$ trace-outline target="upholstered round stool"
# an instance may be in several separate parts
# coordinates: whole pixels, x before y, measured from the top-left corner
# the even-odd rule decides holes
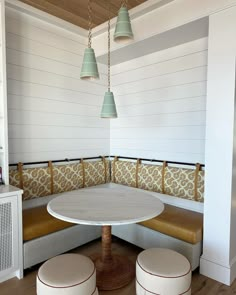
[[[143,251],[139,254],[136,263],[136,295],[151,295],[155,294],[168,295],[180,295],[178,294],[191,295],[191,267],[189,261],[182,255],[174,251],[169,249],[156,248],[152,248]]]
[[[62,254],[64,255],[57,256],[45,262],[39,269],[37,277],[37,295],[99,295],[96,287],[96,270],[94,264],[91,259],[82,255],[78,254]]]

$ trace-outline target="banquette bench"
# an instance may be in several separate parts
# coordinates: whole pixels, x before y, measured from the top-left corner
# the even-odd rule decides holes
[[[25,169],[20,162],[17,170],[10,170],[10,184],[23,189],[23,241],[24,269],[28,268],[47,259],[93,240],[101,236],[101,229],[97,226],[76,225],[61,221],[49,215],[46,208],[47,202],[59,194],[73,190],[78,190],[79,195],[79,189],[97,185],[104,186],[118,186],[125,190],[131,190],[144,189],[161,199],[165,204],[165,209],[163,213],[155,218],[138,224],[125,225],[113,227],[113,235],[121,238],[143,248],[147,248],[159,246],[173,249],[185,255],[191,263],[193,271],[198,265],[201,253],[203,229],[203,218],[202,211],[204,188],[204,173],[197,164],[195,169],[170,167],[164,162],[163,165],[142,164],[138,159],[137,162],[121,161],[116,158],[111,162],[104,158],[98,161],[82,161],[77,163],[60,165],[53,165],[49,162],[48,167],[30,168]],[[183,208],[179,208],[178,202]]]

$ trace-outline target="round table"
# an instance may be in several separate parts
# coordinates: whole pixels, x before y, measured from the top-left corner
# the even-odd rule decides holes
[[[110,290],[117,289],[126,285],[135,277],[135,266],[127,257],[115,255],[111,253],[111,226],[116,225],[135,223],[150,219],[160,214],[164,209],[163,203],[157,198],[143,191],[126,190],[118,188],[87,188],[74,191],[63,193],[48,203],[47,209],[50,214],[59,219],[73,223],[92,225],[102,225],[102,254],[94,259],[97,271],[97,285],[100,290]]]

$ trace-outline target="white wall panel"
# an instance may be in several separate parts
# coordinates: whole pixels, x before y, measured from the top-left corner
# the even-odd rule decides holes
[[[60,61],[56,61],[47,57],[43,57],[33,54],[25,53],[21,51],[13,49],[8,48],[7,53],[7,63],[11,65],[21,66],[27,68],[53,73],[60,76],[73,78],[77,80],[79,85],[83,82],[88,87],[92,85],[106,85],[107,76],[101,75],[100,79],[89,83],[89,85],[87,81],[80,81],[80,75],[81,67],[76,66],[64,63]],[[82,60],[81,63],[82,65]]]
[[[121,107],[124,106],[137,104],[144,104],[152,102],[156,102],[160,100],[165,101],[178,99],[195,97],[200,96],[206,96],[206,81],[199,81],[201,82],[196,82],[185,84],[174,86],[172,86],[145,91],[145,96],[143,92],[138,93],[122,95],[115,95],[118,96],[117,105]]]
[[[9,109],[33,111],[49,113],[63,114],[74,115],[89,116],[87,117],[93,116],[99,118],[100,107],[98,106],[87,105],[72,103],[61,102],[57,101],[38,98],[22,96],[21,97],[13,95],[8,95],[8,107]]]
[[[6,33],[7,37],[6,44],[7,48],[17,50],[21,52],[27,53],[41,57],[44,57],[48,59],[53,60],[70,65],[81,67],[83,56],[79,54],[81,52],[74,53],[64,50],[60,48],[56,48],[55,46],[51,46],[45,43],[42,43],[38,41],[32,40],[26,37],[17,35],[13,33],[8,32]],[[99,72],[103,75],[107,75],[107,70],[106,66],[102,64],[98,64]]]
[[[199,52],[172,59],[164,62],[153,63],[150,65],[146,66],[130,71],[125,72],[118,74],[113,77],[113,85],[116,86],[120,85],[134,81],[139,81],[142,79],[146,79],[169,74],[179,72],[204,66],[206,66],[207,62],[207,50]]]
[[[7,75],[8,79],[14,79],[12,80],[22,81],[44,85],[48,86],[49,85],[58,88],[67,89],[77,91],[83,93],[87,93],[97,95],[103,95],[105,87],[101,85],[97,85],[90,82],[72,78],[65,76],[62,74],[56,74],[40,70],[31,69],[26,67],[12,65],[8,63],[7,66]]]
[[[141,138],[136,138],[134,139],[130,138],[129,140],[125,139],[113,139],[111,148],[113,148],[117,150],[120,149],[125,150],[132,150],[133,146],[142,146],[143,151],[144,150],[150,150],[150,146],[155,149],[155,151],[161,152],[180,153],[188,153],[190,149],[192,151],[191,152],[195,154],[199,153],[199,151],[203,149],[205,144],[204,140],[198,139],[179,140],[177,139],[156,139],[158,138],[152,139],[148,139],[148,141],[144,140]]]
[[[109,137],[110,133],[108,120],[103,120],[99,118],[104,93],[106,89],[106,74],[101,74],[101,80],[90,82],[80,80],[80,72],[83,55],[87,40],[56,26],[51,25],[41,20],[24,15],[7,8],[6,22],[7,32],[7,66],[8,88],[9,136],[10,163],[21,161],[23,162],[85,157],[109,154]],[[105,66],[101,64],[101,68],[105,71]]]
[[[92,127],[107,128],[107,124],[106,120],[98,120],[98,115],[94,116],[90,116],[75,114],[73,115],[69,113],[64,114],[56,113],[55,114],[55,110],[51,112],[41,111],[36,110],[36,111],[29,110],[27,111],[22,111],[18,109],[9,109],[8,114],[8,120],[9,124],[30,125],[47,125],[62,126],[85,127]]]
[[[14,1],[9,0],[7,4],[6,8],[8,19],[13,19],[19,22],[20,25],[24,24],[35,27],[42,30],[46,31],[54,35],[57,35],[66,39],[73,40],[83,45],[87,45],[86,30],[73,25],[67,22],[57,18],[42,11],[28,6],[27,4],[21,3]]]
[[[145,91],[163,88],[192,83],[206,80],[206,74],[207,66],[201,66],[196,68],[182,71],[178,72],[169,73],[165,75],[148,78],[147,79],[142,76],[140,80],[136,80],[135,82],[127,83],[118,86],[113,88],[115,92],[119,95],[125,95],[129,94],[145,92]]]
[[[73,64],[79,66],[83,59],[83,57],[80,53],[80,52],[73,53],[65,50],[64,49],[49,45],[47,41],[47,43],[43,43],[39,41],[31,39],[27,37],[22,33],[22,35],[19,35],[15,33],[11,32],[7,29],[6,33],[7,37],[6,44],[7,48],[9,48],[32,54],[59,61],[63,61],[69,64]]]
[[[33,19],[30,23],[30,18],[27,23],[25,20],[20,19],[20,20],[13,18],[7,13],[6,24],[6,31],[17,35],[26,37],[32,40],[47,44],[54,47],[63,49],[63,50],[71,52],[83,56],[83,51],[86,45],[85,43],[83,44],[78,41],[68,38],[64,35],[58,33],[60,32],[53,32],[53,27],[51,31],[50,31],[40,27],[35,26]],[[39,21],[37,22],[43,23],[43,21]]]
[[[181,162],[188,163],[203,163],[204,161],[204,155],[201,153],[191,153],[193,152],[188,153],[184,152],[185,153],[177,153],[175,152],[171,153],[167,151],[168,152],[160,152],[156,151],[152,148],[149,150],[137,148],[135,149],[113,149],[113,155],[119,156],[128,155],[131,157],[138,158],[157,159],[157,155],[158,155],[158,159],[161,160],[171,159],[171,161]]]
[[[206,120],[206,93],[207,71],[207,39],[203,38],[155,53],[117,65],[112,68],[112,83],[118,110],[118,119],[111,121],[111,154],[115,155],[158,159],[162,160],[204,163],[205,130]]]
[[[10,146],[9,153],[35,153],[56,152],[71,151],[76,152],[77,150],[94,149],[96,145],[99,150],[103,149],[105,145],[109,145],[109,137],[105,138],[97,139],[79,139],[75,138],[68,141],[61,139],[53,139],[51,138],[42,140],[37,138],[36,139],[32,138],[28,139],[10,139]]]
[[[32,138],[46,139],[51,138],[60,139],[86,139],[86,138],[90,139],[95,138],[99,139],[104,138],[109,138],[109,130],[105,130],[104,128],[80,127],[82,128],[74,127],[65,127],[49,125],[50,126],[38,125],[20,125],[9,125],[9,135],[10,139],[15,138],[23,138],[27,139]]]
[[[119,139],[126,138],[127,140],[132,139],[134,139],[138,137],[141,139],[146,140],[152,139],[154,137],[157,139],[186,139],[204,139],[205,135],[205,128],[202,127],[204,126],[192,126],[168,127],[151,127],[147,125],[144,127],[140,128],[126,128],[123,130],[117,129],[113,129],[112,132],[111,138]]]
[[[199,52],[207,50],[208,46],[208,38],[201,38],[203,39],[198,39],[191,42],[190,42],[173,47],[150,54],[146,55],[141,58],[131,59],[133,60],[128,61],[125,63],[126,71],[130,71],[138,69],[143,67],[147,67],[150,65],[159,63],[163,63],[169,60],[186,56]],[[122,64],[117,64],[112,67],[112,72],[114,77],[124,71],[124,65]]]
[[[131,105],[123,107],[120,106],[119,111],[120,117],[145,116],[160,114],[163,114],[185,112],[190,112],[194,111],[205,110],[205,97],[190,97],[192,98],[187,98],[169,101],[162,101],[152,102],[144,104],[135,105],[131,106]],[[190,121],[189,124],[191,123]]]
[[[98,96],[94,94],[85,93],[70,89],[58,88],[50,85],[40,85],[40,84],[23,81],[19,81],[8,78],[8,93],[13,95],[40,98],[49,100],[60,101],[71,103],[77,103],[89,105],[101,105],[103,98],[102,96]]]
[[[151,115],[151,114],[144,115],[138,116],[125,116],[120,120],[114,120],[113,125],[113,129],[130,128],[142,128],[148,120],[149,124],[149,127],[153,127],[176,126],[189,126],[189,122],[191,122],[191,125],[198,125],[204,126],[206,121],[206,114],[205,109],[201,111],[193,111],[183,112],[183,111],[171,113],[170,112]]]
[[[11,158],[11,162],[13,163],[17,163],[20,159],[21,162],[29,162],[40,161],[44,161],[48,159],[58,160],[67,159],[77,159],[78,157],[82,158],[89,157],[93,157],[99,155],[103,155],[107,154],[107,150],[105,147],[101,149],[92,147],[94,148],[90,148],[82,149],[78,148],[76,151],[66,150],[57,152],[53,151],[43,152],[36,153],[38,152],[28,153],[9,153],[9,157]]]

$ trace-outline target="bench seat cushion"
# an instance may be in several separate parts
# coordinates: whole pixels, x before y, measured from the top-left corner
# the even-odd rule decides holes
[[[165,208],[163,212],[158,216],[152,219],[139,223],[140,224],[147,227],[162,233],[184,241],[193,244],[195,244],[202,241],[203,233],[203,214],[188,210],[169,205],[165,204]]]
[[[60,230],[73,226],[74,224],[66,222],[63,221],[53,217],[47,212],[47,208],[45,204],[44,206],[41,206],[33,208],[23,210],[23,239],[24,241],[28,241]]]

